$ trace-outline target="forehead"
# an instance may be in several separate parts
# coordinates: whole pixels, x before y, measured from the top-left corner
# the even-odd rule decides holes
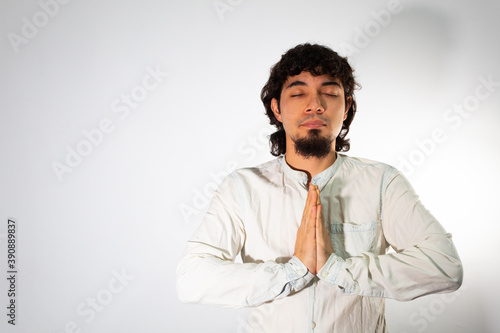
[[[283,85],[282,90],[284,90],[290,87],[297,86],[321,86],[326,85],[343,89],[342,83],[338,77],[333,77],[327,74],[316,76],[312,75],[310,72],[304,71],[299,74],[293,76],[289,76]]]

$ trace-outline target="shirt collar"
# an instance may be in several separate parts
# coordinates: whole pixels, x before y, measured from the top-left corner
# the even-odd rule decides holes
[[[314,185],[318,185],[321,191],[326,184],[333,176],[339,168],[343,162],[345,157],[337,152],[337,157],[335,161],[331,166],[324,170],[320,173],[313,177],[311,183]],[[308,177],[305,172],[292,169],[287,163],[284,154],[281,158],[281,165],[283,170],[285,174],[301,184],[306,189]]]

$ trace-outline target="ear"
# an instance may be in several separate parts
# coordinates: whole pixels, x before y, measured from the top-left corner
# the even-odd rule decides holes
[[[346,106],[343,119],[344,121],[347,118],[348,112],[352,104],[352,98],[350,95],[348,98],[347,96],[346,102]]]
[[[276,118],[279,122],[282,122],[281,111],[280,113],[278,102],[276,98],[273,98],[271,101],[271,108]]]

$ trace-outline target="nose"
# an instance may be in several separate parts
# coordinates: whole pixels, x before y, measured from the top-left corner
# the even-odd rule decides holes
[[[325,107],[323,102],[319,94],[315,94],[313,95],[312,95],[307,106],[306,112],[310,113],[311,112],[323,113],[325,111]]]

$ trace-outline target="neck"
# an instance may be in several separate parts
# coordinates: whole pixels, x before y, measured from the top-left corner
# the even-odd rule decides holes
[[[335,162],[337,157],[336,153],[334,149],[326,156],[322,158],[310,157],[306,158],[296,153],[294,148],[292,149],[287,149],[286,156],[286,162],[292,169],[305,172],[308,176],[308,185],[310,184],[312,177],[320,173],[329,167]]]

